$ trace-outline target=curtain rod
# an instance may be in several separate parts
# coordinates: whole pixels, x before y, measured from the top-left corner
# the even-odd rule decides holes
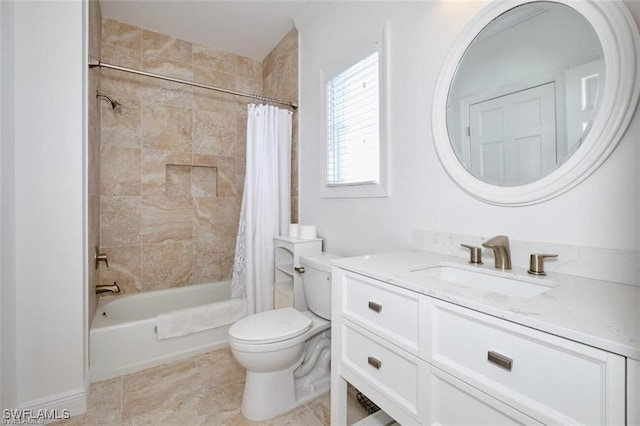
[[[220,92],[233,95],[260,100],[281,105],[287,106],[295,110],[298,108],[297,104],[267,97],[259,95],[249,94],[232,90],[217,87],[180,79],[147,72],[119,66],[106,63],[90,58],[89,59],[89,68],[99,67],[111,69],[130,73],[169,81],[188,85],[196,87]]]

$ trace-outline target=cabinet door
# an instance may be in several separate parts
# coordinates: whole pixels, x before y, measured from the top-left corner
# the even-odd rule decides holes
[[[429,424],[444,425],[490,425],[494,426],[507,425],[540,425],[543,424],[454,377],[432,366],[431,371],[429,399]]]
[[[627,425],[640,425],[640,360],[627,359]]]

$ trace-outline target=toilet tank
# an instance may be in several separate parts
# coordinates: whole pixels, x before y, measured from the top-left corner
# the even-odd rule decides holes
[[[306,269],[302,276],[303,288],[308,309],[315,314],[327,320],[331,320],[331,265],[330,261],[340,257],[330,253],[323,252],[321,255],[302,257],[300,259],[301,265]]]

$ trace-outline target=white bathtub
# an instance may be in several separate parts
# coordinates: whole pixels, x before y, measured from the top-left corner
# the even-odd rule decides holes
[[[126,374],[227,346],[227,331],[231,324],[180,337],[163,340],[158,340],[155,331],[157,314],[198,305],[230,300],[230,280],[215,283],[195,285],[128,295],[102,296],[99,301],[90,331],[90,369],[92,382],[99,381]]]

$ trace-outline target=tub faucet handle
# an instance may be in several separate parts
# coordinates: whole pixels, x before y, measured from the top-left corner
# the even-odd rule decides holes
[[[541,254],[537,253],[530,255],[530,267],[527,273],[534,275],[539,275],[543,276],[547,274],[544,270],[544,259],[549,258],[555,258],[559,256],[556,254]]]
[[[465,244],[460,244],[461,246],[470,250],[470,258],[469,263],[472,264],[476,264],[478,265],[483,264],[482,259],[482,249],[479,247],[469,245]]]
[[[108,254],[100,253],[98,247],[96,247],[95,252],[96,250],[95,264],[95,268],[98,269],[100,261],[101,262],[105,262],[107,268],[109,267],[107,255]]]
[[[97,285],[95,289],[96,289],[96,294],[100,294],[110,292],[113,294],[120,293],[121,291],[119,287],[115,281],[114,281],[113,285]]]

